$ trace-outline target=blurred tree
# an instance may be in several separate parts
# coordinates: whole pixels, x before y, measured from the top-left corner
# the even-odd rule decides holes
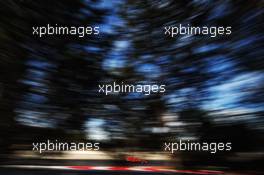
[[[206,54],[199,54],[195,52],[196,48],[206,43],[200,36],[178,36],[174,38],[169,38],[164,35],[164,26],[169,25],[178,24],[179,22],[200,25],[206,24],[206,17],[210,8],[207,9],[199,4],[183,1],[153,1],[146,0],[142,1],[126,1],[120,9],[120,14],[126,22],[125,28],[119,29],[130,46],[126,52],[127,67],[132,67],[132,77],[125,73],[122,74],[122,79],[135,83],[140,82],[166,84],[166,94],[152,95],[143,98],[135,99],[130,109],[134,108],[140,104],[145,107],[141,110],[142,116],[135,112],[136,117],[132,115],[133,120],[130,121],[132,128],[137,126],[135,130],[131,130],[132,135],[133,133],[138,138],[142,137],[144,138],[153,136],[152,140],[162,140],[162,138],[170,136],[176,133],[168,133],[161,117],[167,110],[178,111],[183,108],[197,107],[201,106],[201,99],[207,98],[205,90],[207,86],[207,82],[215,76],[206,71],[205,58],[219,54],[216,52],[211,52]],[[174,94],[182,94],[185,100],[175,104],[166,104]],[[151,71],[146,72],[147,68]],[[156,145],[162,145],[157,142]]]
[[[263,44],[263,36],[262,32],[263,24],[263,4],[259,1],[242,1],[238,0],[222,1],[175,1],[167,0],[161,1],[145,0],[141,1],[127,0],[120,9],[120,14],[126,22],[123,30],[119,29],[130,44],[126,56],[127,67],[133,68],[132,77],[124,73],[122,78],[134,82],[139,82],[143,80],[149,83],[154,82],[161,84],[167,84],[165,95],[145,97],[142,106],[146,107],[140,111],[146,114],[142,116],[140,114],[133,118],[132,124],[137,127],[136,131],[131,130],[131,133],[137,133],[137,135],[153,136],[153,129],[156,126],[165,126],[161,121],[162,113],[168,110],[175,114],[175,119],[177,114],[181,116],[180,120],[186,124],[184,130],[180,130],[181,133],[191,128],[193,134],[202,139],[212,139],[213,133],[215,134],[214,140],[220,140],[229,133],[233,133],[229,139],[233,141],[236,148],[234,151],[247,151],[258,150],[254,145],[247,145],[241,150],[237,149],[238,145],[242,144],[241,140],[237,139],[239,130],[244,133],[257,133],[246,126],[237,127],[236,121],[230,120],[232,113],[220,117],[227,120],[230,124],[229,126],[218,126],[217,122],[212,122],[215,116],[209,115],[207,113],[222,111],[221,107],[217,109],[209,104],[214,102],[212,88],[225,83],[236,78],[240,75],[244,75],[250,72],[257,72],[257,75],[263,77],[263,55],[262,50]],[[211,39],[210,36],[178,35],[173,38],[164,35],[164,26],[176,26],[180,24],[194,26],[232,26],[232,34],[229,36],[219,36]],[[239,89],[242,94],[249,94],[243,100],[249,101],[254,111],[263,106],[262,89],[262,82],[256,82],[252,89],[243,89],[242,84]],[[156,140],[178,134],[175,132],[166,132],[158,136],[152,138]],[[254,113],[253,115],[259,117],[254,121],[263,127],[263,113]],[[256,136],[256,138],[244,137],[242,142],[252,142],[260,141],[261,137]],[[231,106],[225,105],[224,110],[228,110],[233,106],[246,107],[243,103],[235,102]],[[136,70],[143,65],[151,70],[148,72],[144,71],[142,72]],[[152,107],[150,101],[158,104],[162,102],[163,105]],[[190,123],[201,123],[197,127],[193,127]],[[136,99],[131,107],[138,106],[138,102]],[[142,132],[147,128],[152,128],[149,132]],[[206,112],[204,109],[204,103],[208,106]],[[170,131],[176,128],[170,127]],[[249,117],[248,121],[253,121]],[[188,135],[188,133],[182,133],[181,134]],[[162,110],[157,111],[158,107]],[[242,116],[240,113],[237,117]]]
[[[105,17],[109,10],[100,5],[100,1],[73,1],[69,0],[57,1],[34,1],[30,0],[18,1],[10,1],[0,3],[1,21],[0,35],[1,47],[0,74],[1,92],[1,134],[0,147],[5,150],[13,143],[15,143],[22,139],[26,140],[31,138],[28,132],[27,137],[19,137],[20,132],[23,128],[16,130],[19,124],[49,128],[53,128],[65,130],[73,129],[79,131],[83,129],[83,125],[92,109],[96,105],[96,98],[90,101],[89,97],[96,97],[97,84],[104,75],[101,66],[102,60],[110,48],[112,35],[100,33],[100,35],[81,38],[77,36],[51,36],[39,37],[32,35],[32,27],[52,25],[81,27],[92,26],[101,26],[105,21]],[[54,132],[47,130],[46,137],[53,137]],[[38,134],[43,135],[42,129]]]
[[[1,2],[0,30],[1,52],[0,64],[1,106],[1,148],[7,149],[13,141],[7,139],[18,139],[21,129],[15,130],[17,123],[45,128],[47,137],[57,137],[56,132],[72,131],[83,138],[84,124],[91,117],[98,118],[105,122],[103,127],[108,132],[110,140],[109,145],[116,147],[153,148],[157,149],[165,139],[190,133],[200,139],[221,140],[223,136],[232,133],[229,138],[236,144],[236,151],[256,150],[249,145],[237,150],[237,145],[242,143],[235,138],[241,138],[237,128],[244,134],[252,132],[245,126],[231,124],[231,114],[220,116],[228,121],[230,125],[219,126],[214,122],[211,112],[219,112],[223,109],[214,109],[211,104],[213,100],[211,88],[227,82],[240,75],[252,72],[263,77],[263,53],[262,44],[263,38],[262,29],[263,3],[255,0],[198,1],[144,0],[137,1],[133,0],[122,1],[117,8],[119,15],[117,19],[98,1],[74,1],[70,0],[58,1],[39,1],[27,0],[15,2],[11,1]],[[48,24],[67,26],[92,26],[99,25],[110,31],[98,36],[79,38],[75,36],[48,36],[41,38],[32,35],[32,26],[42,26]],[[131,84],[166,84],[166,90],[165,94],[152,94],[148,96],[135,93],[124,93],[117,95],[108,96],[97,94],[97,83],[108,83],[113,81]],[[173,38],[164,35],[164,27],[180,24],[198,26],[232,26],[232,35],[212,38],[206,36],[178,35]],[[240,92],[247,92],[247,97],[240,100],[254,106],[254,110],[263,105],[263,83],[259,82],[253,87]],[[184,122],[183,126],[168,126],[164,117],[165,112],[170,112],[173,122]],[[119,23],[113,31],[109,26],[105,16],[112,17],[110,23]],[[255,123],[263,122],[263,110],[257,114],[252,114],[259,116]],[[259,140],[259,138],[250,138],[248,134],[244,139],[251,142]],[[33,136],[44,135],[45,131],[36,129],[38,133]],[[244,107],[244,103],[233,104]],[[31,131],[26,126],[25,132]],[[225,110],[233,107],[225,106]],[[26,138],[24,133],[22,139]],[[205,104],[210,107],[205,108]]]

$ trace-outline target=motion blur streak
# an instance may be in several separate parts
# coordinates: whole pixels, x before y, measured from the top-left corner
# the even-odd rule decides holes
[[[144,166],[165,166],[197,170],[203,169],[253,175],[264,173],[264,69],[263,0],[90,0],[1,0],[0,5],[0,165],[73,166],[89,165],[94,166],[142,166],[142,162],[126,162],[128,156],[136,157],[147,162]],[[79,143],[85,142],[100,143],[100,149],[96,152],[89,151],[77,152],[48,151],[42,154],[32,151],[32,143],[42,143],[48,140],[57,140],[64,143],[74,142]],[[203,151],[176,151],[172,154],[164,151],[163,143],[177,143],[181,140],[200,143],[232,143],[232,150],[219,151],[214,154]],[[80,37],[73,35],[51,35],[39,37],[32,34],[32,27],[48,26],[84,26],[97,27],[101,31],[96,35],[87,35]],[[145,94],[131,91],[106,95],[98,92],[98,85],[113,84],[165,85],[167,91]],[[170,36],[163,33],[166,26],[181,26],[231,27],[231,32],[215,36],[188,34]],[[0,174],[10,175],[23,173],[23,169],[14,168],[8,172],[0,168]],[[56,170],[47,170],[42,174],[54,174]]]
[[[36,166],[32,165],[22,166],[10,166],[6,165],[1,167],[10,168],[14,167],[16,168],[35,169],[48,169],[67,170],[73,170],[92,171],[94,170],[99,171],[125,171],[127,172],[132,171],[151,172],[173,173],[195,174],[207,175],[214,174],[220,175],[225,173],[221,171],[200,170],[177,170],[172,168],[174,167],[168,167],[148,166],[139,166],[135,167],[121,166],[114,167],[116,166],[99,166],[101,167],[95,166]]]

